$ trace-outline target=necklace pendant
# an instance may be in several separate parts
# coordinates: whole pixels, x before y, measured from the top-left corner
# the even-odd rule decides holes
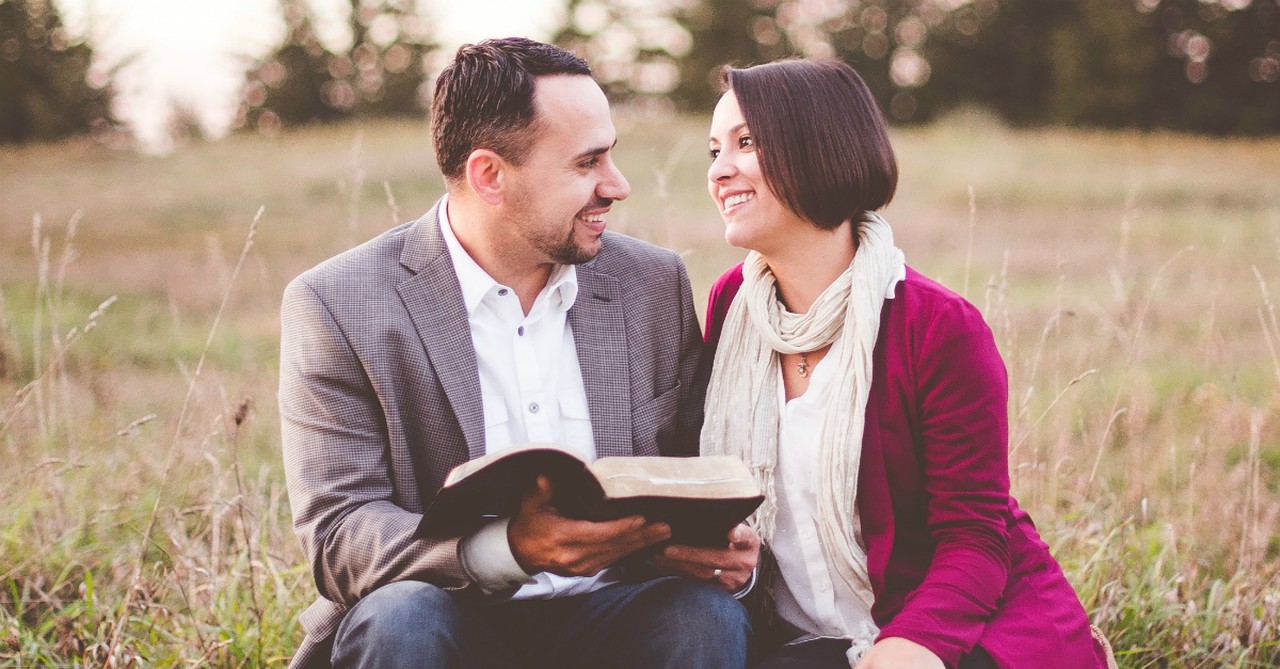
[[[809,372],[808,367],[808,360],[807,362],[808,353],[806,352],[801,353],[801,359],[797,366],[797,371],[800,377],[804,378],[807,377]]]

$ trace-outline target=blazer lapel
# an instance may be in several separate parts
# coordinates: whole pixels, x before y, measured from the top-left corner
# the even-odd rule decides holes
[[[458,453],[459,461],[483,456],[485,452],[483,404],[476,356],[468,324],[468,317],[456,273],[439,228],[438,203],[413,226],[401,256],[401,264],[416,274],[396,288],[413,322],[466,441],[467,454]]]
[[[618,278],[596,271],[588,263],[577,267],[578,296],[567,316],[572,329],[586,393],[594,438],[598,457],[633,455],[630,370],[628,362],[627,333]]]

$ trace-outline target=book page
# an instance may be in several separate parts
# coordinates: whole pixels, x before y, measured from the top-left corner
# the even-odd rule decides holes
[[[760,495],[756,482],[742,461],[732,456],[704,456],[691,458],[669,457],[607,457],[598,460],[590,466],[609,498],[651,496],[708,499],[750,498]]]

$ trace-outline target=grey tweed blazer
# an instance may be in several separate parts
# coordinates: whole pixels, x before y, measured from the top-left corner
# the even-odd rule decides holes
[[[331,639],[347,608],[377,587],[399,580],[422,580],[453,589],[470,585],[457,557],[457,538],[434,542],[413,537],[422,510],[434,497],[451,467],[485,453],[483,409],[476,358],[460,287],[437,221],[438,202],[427,214],[310,269],[289,283],[283,298],[279,397],[284,463],[295,531],[310,563],[320,597],[300,618],[306,635],[291,667],[327,667]],[[606,233],[598,257],[578,267],[579,293],[567,316],[575,338],[599,455],[696,455],[704,391],[698,370],[702,347],[687,273],[677,254],[619,234]]]

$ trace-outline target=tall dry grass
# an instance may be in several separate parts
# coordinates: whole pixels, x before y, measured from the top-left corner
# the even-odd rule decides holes
[[[75,143],[0,149],[0,447],[0,664],[7,666],[282,666],[301,635],[294,618],[315,592],[289,525],[274,404],[278,298],[286,280],[313,263],[427,208],[441,190],[422,124],[306,129],[272,141],[240,136],[155,159]],[[904,178],[888,216],[911,264],[964,294],[984,311],[1006,358],[1011,378],[1011,462],[1016,496],[1033,515],[1096,622],[1110,633],[1124,667],[1271,667],[1280,663],[1277,621],[1280,538],[1280,334],[1275,307],[1280,279],[1280,143],[1111,132],[1009,130],[975,114],[895,134]],[[716,275],[741,255],[726,247],[704,187],[704,119],[647,123],[620,113],[620,155],[635,195],[616,209],[611,226],[683,252],[700,301]]]

